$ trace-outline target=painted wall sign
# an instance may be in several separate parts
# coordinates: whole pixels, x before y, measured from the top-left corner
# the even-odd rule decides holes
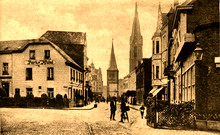
[[[51,64],[55,64],[55,61],[53,60],[27,60],[26,59],[25,64],[30,65],[42,65]]]

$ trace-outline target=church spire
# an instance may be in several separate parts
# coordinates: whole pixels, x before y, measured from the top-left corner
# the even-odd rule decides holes
[[[160,30],[162,26],[162,13],[160,3],[159,4],[158,10],[158,14],[157,25],[156,32],[160,31]]]
[[[140,25],[138,15],[137,3],[136,1],[135,8],[135,14],[133,22],[132,31],[130,39],[130,44],[133,43],[134,40],[136,36],[141,36],[140,27]]]
[[[112,41],[112,48],[111,53],[109,66],[108,70],[118,70],[116,62],[115,53],[114,55],[114,51],[113,38]]]

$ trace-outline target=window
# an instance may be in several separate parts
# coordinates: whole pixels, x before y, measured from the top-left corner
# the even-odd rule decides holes
[[[134,57],[137,57],[137,46],[134,46]]]
[[[30,50],[29,58],[31,59],[35,59],[35,50]]]
[[[78,83],[78,71],[76,71],[76,80]]]
[[[8,63],[3,63],[3,70],[2,75],[9,75],[8,70]]]
[[[15,94],[20,95],[20,89],[19,88],[15,88]]]
[[[72,81],[73,77],[72,78],[73,73],[72,75],[72,69],[70,69],[70,81]]]
[[[152,44],[153,51],[152,52],[154,55],[154,41],[152,41],[153,46]]]
[[[156,53],[159,53],[159,41],[156,41]]]
[[[26,80],[32,80],[32,68],[26,68]]]
[[[79,73],[79,82],[81,82],[81,73]]]
[[[48,69],[47,67],[47,80],[54,80],[54,71],[53,67],[49,67]]]
[[[160,78],[159,77],[159,66],[156,66],[156,79]]]
[[[26,88],[27,94],[28,95],[32,95],[33,93],[32,88]]]
[[[52,88],[47,88],[48,96],[49,98],[53,98],[54,96],[54,89]]]
[[[45,50],[45,52],[44,59],[50,59],[50,50]]]
[[[74,82],[75,80],[75,70],[73,70],[73,76],[72,74],[73,80]]]
[[[153,66],[153,70],[152,68],[153,72],[153,76],[152,74],[154,80],[155,76],[154,69],[154,64]]]

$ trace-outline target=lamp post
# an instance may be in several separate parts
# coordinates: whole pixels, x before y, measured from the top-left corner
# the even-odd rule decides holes
[[[203,57],[203,50],[200,46],[200,43],[198,43],[197,42],[196,47],[194,51],[195,61],[200,60],[201,61]]]

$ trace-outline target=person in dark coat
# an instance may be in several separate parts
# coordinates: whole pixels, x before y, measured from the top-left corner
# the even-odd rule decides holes
[[[142,105],[139,110],[140,110],[141,114],[141,118],[143,119],[144,111],[145,109],[144,105]]]
[[[110,104],[111,111],[110,120],[113,120],[111,119],[115,120],[115,116],[116,106],[116,98],[113,97],[113,98]]]
[[[121,121],[119,122],[123,122],[124,116],[125,118],[126,109],[126,105],[123,99],[121,102]]]

